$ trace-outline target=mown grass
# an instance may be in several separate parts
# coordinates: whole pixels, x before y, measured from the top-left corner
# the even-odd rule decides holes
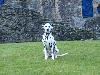
[[[67,52],[69,53],[68,55],[61,57],[59,57],[55,60],[54,61],[50,59],[46,60],[44,60],[43,51],[42,53],[43,47],[41,42],[34,42],[18,43],[14,43],[0,44],[0,75],[100,75],[100,41],[59,41],[58,40],[57,45],[60,50],[60,54]]]

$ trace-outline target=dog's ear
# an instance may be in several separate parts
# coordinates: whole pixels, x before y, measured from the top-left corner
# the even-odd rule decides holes
[[[51,29],[53,29],[53,27],[51,25]]]
[[[42,25],[43,30],[44,29],[44,25]]]

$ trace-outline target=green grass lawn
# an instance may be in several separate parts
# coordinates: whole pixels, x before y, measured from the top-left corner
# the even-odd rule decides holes
[[[0,75],[100,75],[100,41],[96,40],[98,41],[59,41],[58,40],[57,45],[60,51],[60,54],[67,52],[70,53],[67,55],[62,57],[58,57],[58,58],[54,60],[49,59],[47,60],[48,61],[44,60],[43,51],[43,46],[41,42],[34,42],[18,43],[14,43],[0,44]]]

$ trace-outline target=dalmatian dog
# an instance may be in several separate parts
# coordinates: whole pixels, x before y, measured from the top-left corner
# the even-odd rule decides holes
[[[43,37],[42,40],[44,46],[44,50],[43,50],[45,58],[46,61],[48,58],[49,57],[51,57],[53,61],[56,57],[57,59],[57,55],[59,51],[56,45],[56,42],[53,36],[52,37],[52,32],[51,32],[53,28],[49,23],[44,24],[46,25],[41,25],[44,27],[42,27],[44,30],[44,34],[41,36]]]

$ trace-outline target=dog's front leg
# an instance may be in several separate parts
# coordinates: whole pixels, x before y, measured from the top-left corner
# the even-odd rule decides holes
[[[52,47],[51,50],[52,59],[53,61],[55,57],[54,53],[54,49]]]
[[[46,48],[44,48],[45,59],[46,61],[48,57],[48,53]]]

